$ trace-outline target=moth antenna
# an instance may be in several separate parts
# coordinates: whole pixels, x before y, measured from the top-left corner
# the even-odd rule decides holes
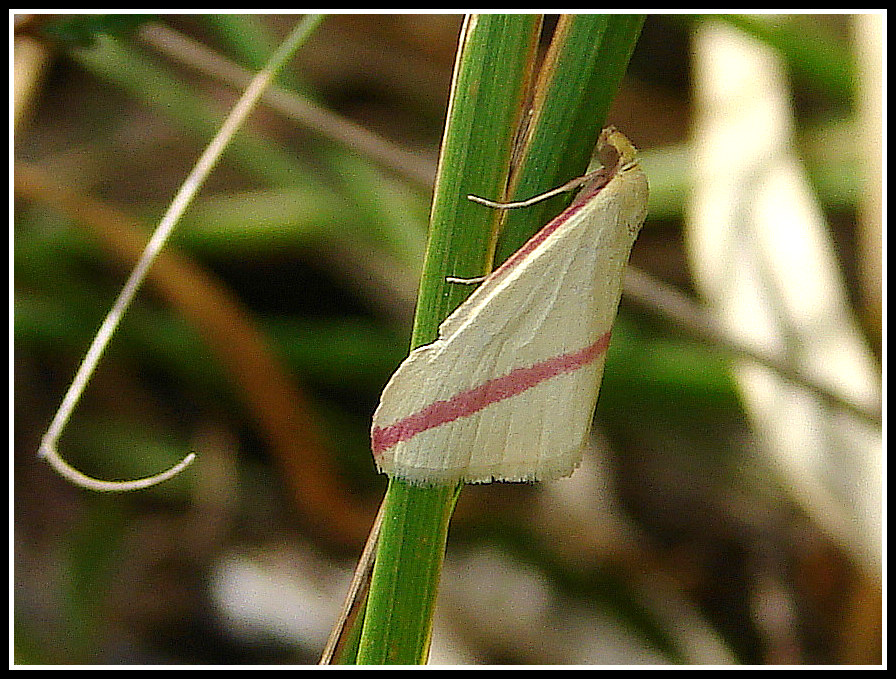
[[[577,189],[600,173],[606,172],[603,168],[573,179],[558,187],[524,200],[507,202],[494,201],[470,194],[466,195],[468,200],[496,209],[509,209],[527,207],[555,196],[569,191]]]

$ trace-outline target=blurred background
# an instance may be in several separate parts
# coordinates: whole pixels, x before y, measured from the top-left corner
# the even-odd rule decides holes
[[[239,94],[245,71],[257,71],[298,17],[242,15],[20,15],[15,17],[12,432],[14,662],[22,664],[308,664],[318,660],[386,485],[370,457],[368,428],[381,388],[407,352],[433,176],[462,16],[444,15],[330,15],[280,78],[282,90],[254,113],[198,197],[130,310],[61,440],[60,451],[75,467],[103,479],[128,479],[159,472],[194,450],[199,458],[182,476],[145,492],[107,496],[72,487],[36,457],[37,446],[85,351],[155,223]],[[650,215],[632,255],[638,272],[615,327],[590,450],[572,478],[549,484],[496,484],[464,488],[451,528],[432,649],[432,663],[695,664],[881,663],[881,652],[881,46],[882,16],[713,17],[649,16],[609,120],[640,146],[651,183]],[[771,248],[797,282],[787,286],[794,299],[733,302],[725,295],[750,289],[749,280],[715,271],[727,218],[704,208],[720,184],[738,193],[736,142],[755,149],[777,140],[795,162],[814,227],[795,228],[788,195],[767,200],[776,212]],[[720,104],[750,85],[771,89],[776,114],[762,118],[744,103]],[[784,340],[757,336],[759,306],[785,325]],[[753,218],[761,200],[720,213]],[[740,244],[734,264],[752,263],[753,248]],[[727,110],[739,114],[747,132],[731,132]],[[749,92],[749,107],[766,96]]]

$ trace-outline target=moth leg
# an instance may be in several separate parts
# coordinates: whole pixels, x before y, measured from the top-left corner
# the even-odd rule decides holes
[[[470,285],[474,285],[482,283],[486,278],[486,276],[481,276],[470,278],[464,278],[449,276],[447,276],[445,280],[449,283],[455,284]]]

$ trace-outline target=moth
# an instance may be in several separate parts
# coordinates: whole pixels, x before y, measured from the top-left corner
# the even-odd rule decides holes
[[[495,207],[520,207],[577,185],[582,187],[571,205],[541,229],[529,241],[486,278],[474,293],[441,323],[436,341],[413,350],[387,383],[372,420],[372,450],[378,470],[417,484],[475,483],[550,480],[570,475],[581,462],[600,388],[606,354],[621,294],[624,269],[647,213],[648,183],[631,142],[615,128],[606,128],[597,142],[601,168],[549,193],[521,203],[501,204],[470,196],[475,201]]]

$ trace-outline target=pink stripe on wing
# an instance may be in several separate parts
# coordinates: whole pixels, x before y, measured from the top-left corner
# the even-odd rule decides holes
[[[458,394],[446,401],[436,401],[418,412],[385,427],[375,427],[372,431],[372,447],[375,458],[401,441],[407,441],[422,432],[474,414],[488,406],[519,394],[555,376],[575,371],[595,361],[609,347],[610,335],[609,331],[591,345],[578,351],[554,357],[527,367],[517,368],[504,376],[493,379]]]

